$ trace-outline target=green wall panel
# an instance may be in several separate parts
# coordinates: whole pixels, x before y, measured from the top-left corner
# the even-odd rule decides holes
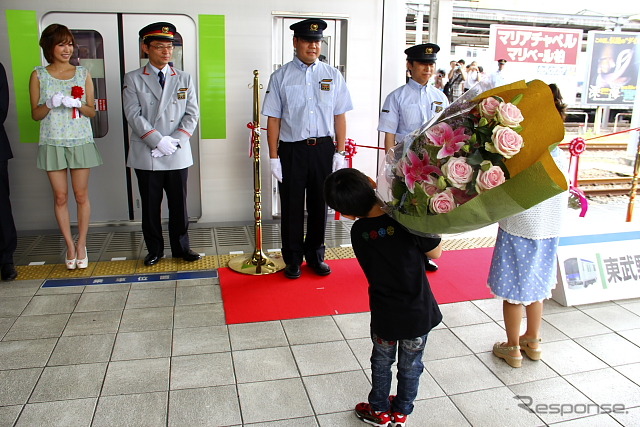
[[[5,14],[7,23],[13,75],[15,100],[18,116],[18,124],[20,135],[20,142],[27,143],[37,143],[39,139],[39,123],[31,119],[31,109],[29,95],[29,77],[36,66],[41,65],[41,60],[39,42],[39,32],[36,12],[29,10],[6,10]]]
[[[226,82],[225,35],[225,15],[199,15],[199,56],[200,64],[199,68],[200,86],[200,120],[201,138],[206,139],[226,139]]]

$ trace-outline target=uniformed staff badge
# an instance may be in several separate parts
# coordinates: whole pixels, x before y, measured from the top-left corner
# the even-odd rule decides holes
[[[331,85],[332,79],[324,79],[319,82],[320,84],[320,89],[323,91],[330,91],[331,89]]]
[[[314,23],[310,25],[310,30],[313,31],[318,31],[319,26],[317,26],[319,25]]]
[[[177,94],[177,98],[180,99],[186,99],[186,93],[184,92],[180,92]]]
[[[439,113],[443,110],[443,106],[441,101],[434,101],[432,104],[434,108],[433,107],[434,112]]]
[[[432,47],[428,47],[425,49],[425,53],[427,54],[431,54],[433,53],[433,49]]]
[[[183,92],[188,90],[188,88],[179,88],[178,90],[179,92]]]
[[[162,28],[162,33],[166,34],[169,33],[169,27],[165,27],[167,26],[163,27]]]
[[[385,113],[389,113],[390,110],[386,110],[384,109],[380,112]]]

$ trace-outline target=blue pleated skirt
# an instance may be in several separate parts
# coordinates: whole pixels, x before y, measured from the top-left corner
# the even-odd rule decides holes
[[[534,240],[512,235],[499,228],[489,274],[488,285],[493,294],[512,303],[521,303],[527,305],[533,302],[540,301],[551,297],[551,291],[555,286],[557,279],[557,269],[556,256],[559,237]]]

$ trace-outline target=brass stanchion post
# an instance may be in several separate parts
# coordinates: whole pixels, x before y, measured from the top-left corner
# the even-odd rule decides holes
[[[265,254],[262,250],[262,230],[261,207],[261,179],[260,156],[260,124],[259,101],[259,91],[260,87],[258,75],[258,70],[254,70],[253,91],[253,115],[252,138],[252,146],[254,162],[254,189],[255,249],[252,255],[246,258],[239,256],[232,258],[227,265],[233,270],[245,274],[258,275],[271,274],[283,269],[285,265],[284,261],[281,256],[269,255]]]

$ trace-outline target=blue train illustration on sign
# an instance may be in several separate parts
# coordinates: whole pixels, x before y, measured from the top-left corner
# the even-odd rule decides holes
[[[564,261],[565,275],[568,285],[571,288],[584,287],[585,288],[597,281],[597,270],[595,262],[587,259],[578,258],[574,257],[575,258],[569,258]]]

